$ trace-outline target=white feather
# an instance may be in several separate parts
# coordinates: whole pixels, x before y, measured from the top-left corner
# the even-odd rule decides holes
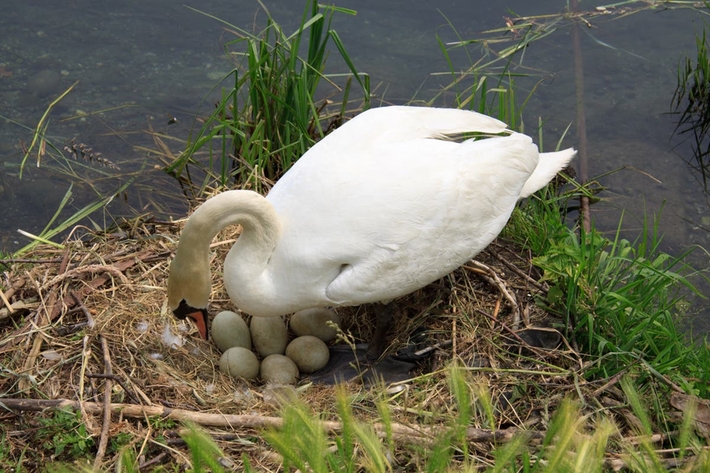
[[[183,342],[182,338],[178,335],[174,334],[171,329],[169,324],[166,324],[162,333],[161,338],[162,343],[166,346],[170,348],[177,348],[182,346]]]

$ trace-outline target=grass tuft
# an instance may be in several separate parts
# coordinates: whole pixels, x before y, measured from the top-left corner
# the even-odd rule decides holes
[[[562,316],[566,322],[565,329],[588,359],[586,375],[592,378],[606,378],[626,370],[641,373],[643,378],[654,377],[676,383],[687,390],[707,397],[710,375],[705,368],[710,362],[710,354],[706,346],[694,346],[678,329],[683,318],[685,294],[698,292],[688,278],[698,273],[686,264],[687,251],[675,257],[660,250],[661,239],[656,219],[652,224],[645,220],[642,231],[634,242],[621,237],[621,222],[612,238],[606,238],[594,229],[588,234],[578,235],[564,224],[559,199],[546,202],[537,201],[515,212],[506,234],[539,255],[533,258],[533,264],[544,272],[543,278],[550,286],[546,298],[538,300],[543,307]]]

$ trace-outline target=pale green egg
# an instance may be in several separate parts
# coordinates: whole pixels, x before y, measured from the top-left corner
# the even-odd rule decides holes
[[[312,373],[324,367],[329,360],[329,350],[325,342],[314,336],[307,335],[294,339],[286,348],[285,354],[296,364],[300,372],[307,373]]]
[[[341,318],[333,310],[325,308],[314,308],[312,309],[307,309],[296,312],[291,318],[290,323],[290,328],[296,336],[312,335],[326,342],[329,342],[335,339],[337,334],[337,327],[341,327]]]
[[[288,332],[285,324],[281,317],[252,317],[250,326],[251,334],[251,339],[255,350],[263,358],[273,354],[283,354],[288,342]]]
[[[222,353],[233,347],[242,347],[250,350],[252,346],[252,342],[250,332],[246,323],[239,314],[231,311],[222,311],[215,316],[212,322],[211,330],[212,338],[215,344]]]
[[[240,377],[249,380],[256,379],[259,373],[259,361],[255,354],[249,349],[242,347],[232,347],[225,351],[222,355],[219,361],[219,367],[222,372],[233,377]]]
[[[284,355],[278,354],[272,354],[263,359],[260,368],[260,379],[266,383],[285,384],[295,384],[298,379],[299,371],[297,366],[291,359]]]

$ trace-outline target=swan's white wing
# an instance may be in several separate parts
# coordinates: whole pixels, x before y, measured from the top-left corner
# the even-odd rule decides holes
[[[365,142],[372,144],[398,143],[428,138],[438,138],[470,132],[489,134],[499,134],[507,131],[508,127],[505,123],[486,115],[464,110],[454,109],[400,106],[392,106],[372,109],[358,115],[323,139],[317,146],[321,147],[332,146],[342,149],[353,148],[361,148]]]
[[[294,272],[282,271],[273,277],[281,279],[277,285],[303,291],[315,288],[321,293],[310,295],[335,304],[355,304],[393,298],[410,292],[446,274],[483,249],[503,228],[526,181],[537,165],[537,149],[527,136],[515,134],[511,136],[459,143],[430,139],[418,139],[396,142],[377,140],[344,147],[318,145],[306,154],[268,196],[283,221],[283,237],[273,257],[275,267],[293,268]]]

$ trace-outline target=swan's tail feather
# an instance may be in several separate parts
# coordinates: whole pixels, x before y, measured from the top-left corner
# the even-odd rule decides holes
[[[559,171],[565,168],[578,152],[574,148],[569,148],[558,152],[545,153],[541,153],[539,157],[539,162],[535,170],[525,183],[520,195],[520,199],[526,198],[549,183]]]

